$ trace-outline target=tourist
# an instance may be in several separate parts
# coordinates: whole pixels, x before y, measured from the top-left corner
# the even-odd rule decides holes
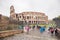
[[[33,26],[33,30],[35,27],[36,26]]]
[[[51,27],[50,31],[53,36],[54,31],[53,27],[52,29]]]
[[[45,27],[41,27],[40,30],[41,34],[42,33],[45,31]]]
[[[37,26],[37,29],[40,29],[41,27],[42,26]]]
[[[28,26],[25,27],[25,28],[27,32],[28,35],[29,31],[30,27]]]
[[[58,31],[56,27],[55,32],[56,37],[58,35]]]
[[[24,30],[25,34],[27,31],[25,27],[27,26],[24,26]]]

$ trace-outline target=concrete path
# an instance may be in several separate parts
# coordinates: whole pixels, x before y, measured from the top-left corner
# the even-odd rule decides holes
[[[51,34],[46,31],[44,33],[40,33],[39,30],[36,29],[31,31],[30,30],[29,34],[24,33],[22,34],[17,34],[13,36],[2,39],[4,40],[59,40],[53,35],[52,37]]]

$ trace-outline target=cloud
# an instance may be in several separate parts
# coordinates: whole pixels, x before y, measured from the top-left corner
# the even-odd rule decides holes
[[[59,15],[60,15],[60,0],[0,0],[0,13],[4,15],[9,16],[10,14],[10,6],[13,5],[14,5],[15,11],[17,13],[25,11],[35,11],[44,12],[47,16],[48,14],[49,19],[51,19]]]

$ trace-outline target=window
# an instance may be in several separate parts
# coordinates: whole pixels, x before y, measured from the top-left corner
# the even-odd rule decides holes
[[[29,21],[29,24],[31,24],[31,21]]]
[[[20,17],[21,19],[21,16]]]
[[[29,19],[29,16],[27,16],[27,19]]]
[[[35,24],[35,21],[34,22]]]
[[[32,23],[33,25],[33,20]]]

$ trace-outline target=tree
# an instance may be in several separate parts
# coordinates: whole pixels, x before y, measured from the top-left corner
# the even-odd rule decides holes
[[[60,28],[60,16],[57,17],[52,20],[55,21],[55,22],[58,28],[59,26]]]

